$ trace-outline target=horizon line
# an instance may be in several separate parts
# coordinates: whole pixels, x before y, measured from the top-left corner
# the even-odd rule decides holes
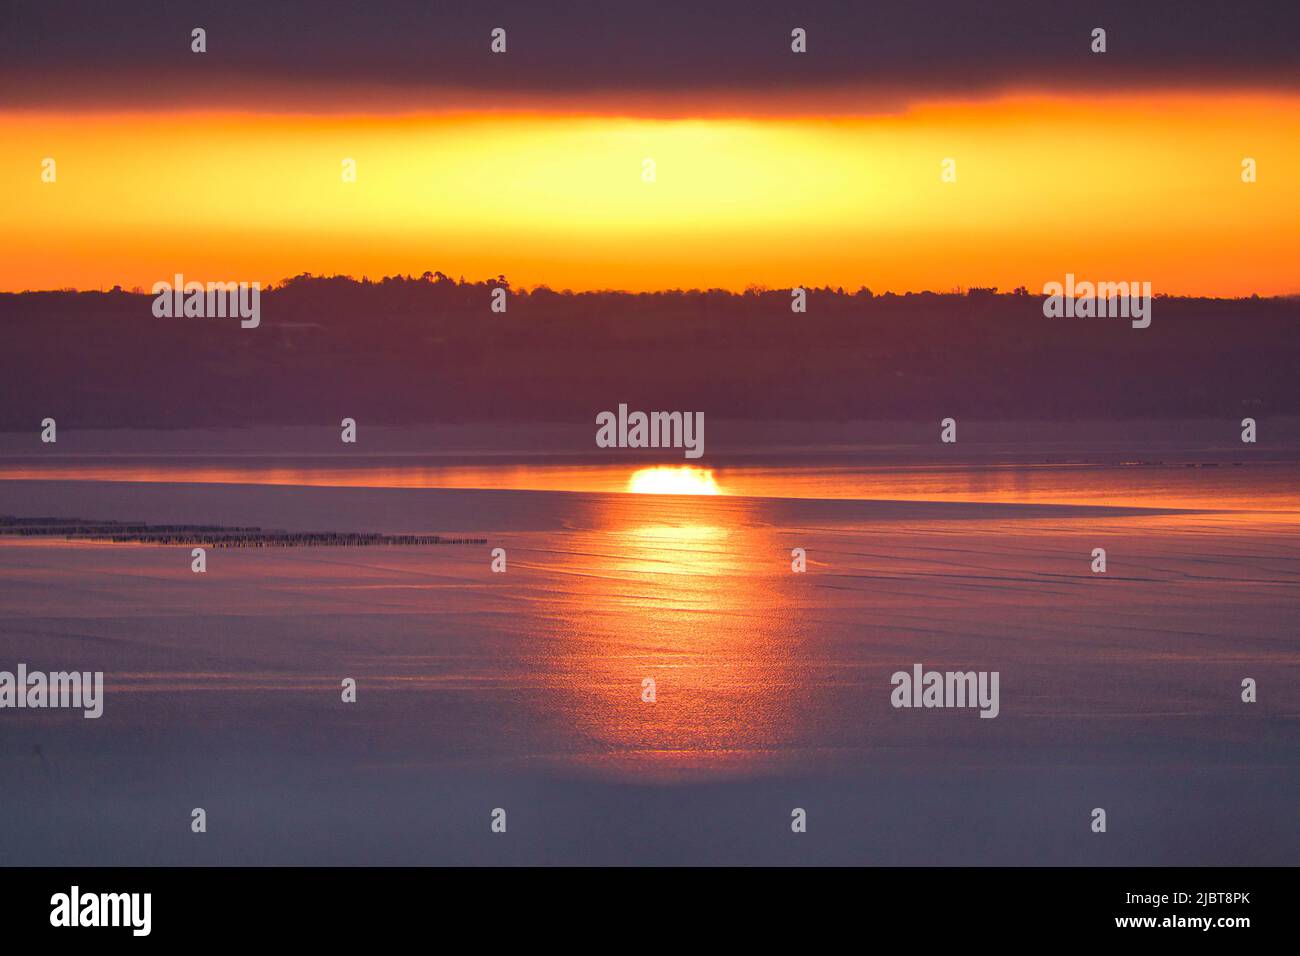
[[[723,294],[738,297],[790,292],[794,290],[847,297],[880,298],[901,298],[921,296],[952,298],[978,298],[982,297],[1035,298],[1049,295],[1046,291],[1036,292],[1024,282],[1010,290],[991,285],[956,285],[948,290],[922,289],[876,289],[861,283],[855,288],[839,285],[770,285],[754,282],[740,288],[725,286],[695,287],[664,287],[639,290],[609,287],[576,289],[553,287],[545,283],[513,286],[504,274],[477,280],[451,276],[438,270],[426,270],[423,274],[399,273],[372,278],[364,274],[359,277],[344,273],[320,274],[305,272],[266,283],[256,280],[191,280],[206,287],[210,283],[256,285],[260,292],[282,291],[295,284],[344,281],[360,286],[375,286],[397,282],[411,282],[433,287],[446,284],[459,288],[503,288],[520,295],[546,294],[575,297],[597,295],[646,296],[660,295]],[[77,287],[0,289],[0,295],[51,295],[112,294],[154,297],[161,293],[136,285],[129,288],[116,284],[109,288],[81,288]],[[1217,301],[1262,301],[1300,298],[1300,289],[1293,291],[1263,295],[1257,292],[1239,295],[1201,294],[1153,291],[1151,298]],[[176,292],[169,284],[174,275],[155,284],[168,283],[169,292]]]

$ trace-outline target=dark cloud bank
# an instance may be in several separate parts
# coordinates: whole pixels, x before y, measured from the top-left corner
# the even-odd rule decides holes
[[[860,92],[864,109],[938,95],[978,95],[1009,89],[1281,88],[1300,87],[1296,39],[1300,34],[1300,5],[1273,0],[1055,3],[1020,0],[993,4],[948,0],[893,0],[887,3],[734,1],[707,3],[669,2],[427,3],[256,2],[115,4],[13,0],[0,7],[0,106],[137,107],[184,105],[300,106],[311,109],[350,108],[369,101],[377,108],[445,108],[452,89],[476,107],[530,98],[603,97],[606,107],[643,98],[742,98],[746,101],[808,95],[801,108],[815,111],[818,91]],[[508,30],[508,55],[489,54],[489,30],[500,25]],[[797,25],[808,30],[809,54],[789,53],[790,30]],[[1108,53],[1099,57],[1088,50],[1093,27],[1107,29]],[[190,29],[205,28],[209,51],[201,57],[190,52]]]

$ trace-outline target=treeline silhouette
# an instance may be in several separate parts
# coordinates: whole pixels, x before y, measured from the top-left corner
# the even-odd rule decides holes
[[[792,313],[789,289],[681,290],[639,294],[511,289],[505,276],[473,283],[432,272],[377,280],[300,275],[262,292],[260,328],[243,329],[230,318],[154,318],[147,291],[0,293],[0,428],[31,430],[46,416],[77,427],[181,427],[335,423],[345,416],[386,424],[491,421],[586,421],[624,401],[632,408],[703,411],[710,416],[763,420],[934,420],[946,416],[1013,420],[1168,418],[1300,413],[1294,370],[1300,366],[1300,299],[1156,298],[1150,329],[1135,329],[1123,318],[1045,318],[1040,295],[983,288],[964,293],[872,294],[871,290],[808,289],[806,313]],[[497,288],[507,289],[505,313],[490,309]]]

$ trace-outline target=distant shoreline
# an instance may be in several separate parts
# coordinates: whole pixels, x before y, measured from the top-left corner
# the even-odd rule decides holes
[[[599,411],[618,407],[687,410],[717,420],[840,422],[1112,421],[1216,419],[1226,423],[1300,415],[1294,370],[1300,367],[1300,298],[1206,299],[1155,297],[1146,329],[1114,317],[1046,317],[1041,296],[1024,293],[884,295],[809,288],[799,312],[788,291],[563,294],[544,290],[512,292],[505,277],[476,284],[435,277],[374,282],[303,276],[261,295],[258,327],[245,329],[236,317],[155,317],[148,293],[0,294],[0,330],[7,344],[0,356],[0,431],[33,430],[49,416],[61,429],[162,429],[358,423],[360,451],[374,425],[570,423],[592,431]]]
[[[184,546],[200,546],[214,548],[413,546],[460,544],[487,544],[487,538],[445,538],[439,535],[400,535],[346,532],[295,532],[247,527],[228,528],[205,525],[154,525],[113,521],[90,521],[53,517],[24,517],[0,515],[0,537],[37,538],[57,538],[61,540]]]

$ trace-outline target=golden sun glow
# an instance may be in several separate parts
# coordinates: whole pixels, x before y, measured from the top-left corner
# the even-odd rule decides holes
[[[711,469],[703,469],[690,466],[658,466],[637,470],[628,480],[628,489],[631,493],[678,495],[721,495],[721,490],[715,479]]]
[[[514,285],[633,290],[810,286],[945,291],[962,284],[1037,287],[1066,273],[1146,280],[1167,294],[1260,295],[1297,292],[1295,220],[1300,195],[1300,97],[1281,94],[1188,94],[1088,96],[1009,95],[984,101],[921,103],[899,114],[846,117],[719,117],[669,121],[608,115],[475,113],[366,116],[179,112],[107,114],[0,111],[0,178],[8,227],[0,237],[0,289],[143,287],[179,272],[198,281],[277,281],[304,271],[378,276],[438,269],[477,280],[504,273]],[[57,182],[42,181],[40,158],[57,157]],[[1242,158],[1258,160],[1258,182],[1242,183]],[[958,179],[944,183],[940,163],[952,157]],[[355,183],[341,176],[345,158],[355,161]],[[654,160],[654,178],[644,178],[646,158]]]

